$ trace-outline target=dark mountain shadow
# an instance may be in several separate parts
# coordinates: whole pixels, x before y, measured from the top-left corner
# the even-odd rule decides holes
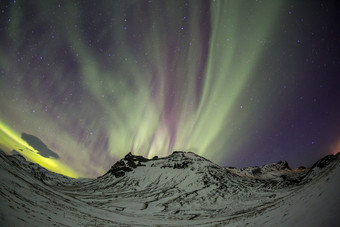
[[[39,152],[37,153],[44,157],[48,158],[53,157],[51,158],[59,159],[60,158],[58,154],[54,152],[45,145],[38,137],[24,133],[22,133],[20,137],[24,140],[31,146],[36,150]]]

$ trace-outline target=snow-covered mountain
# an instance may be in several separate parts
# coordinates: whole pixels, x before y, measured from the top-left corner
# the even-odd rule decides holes
[[[177,151],[167,157],[149,159],[129,153],[121,160],[114,164],[106,174],[95,179],[74,179],[50,172],[36,164],[28,162],[19,154],[10,156],[0,151],[1,168],[0,173],[0,226],[80,226],[157,225],[180,226],[186,225],[203,226],[219,225],[238,226],[320,226],[318,225],[331,226],[340,221],[336,211],[340,211],[340,154],[326,156],[309,168],[291,169],[287,162],[272,163],[260,167],[236,168],[219,166],[202,157],[190,152]]]

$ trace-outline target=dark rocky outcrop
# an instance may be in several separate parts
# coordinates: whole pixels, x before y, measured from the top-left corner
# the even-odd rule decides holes
[[[322,169],[334,161],[338,159],[338,155],[328,155],[326,156],[320,160],[315,163],[312,167],[311,169],[318,167],[318,168]]]
[[[124,176],[126,172],[130,172],[138,166],[144,166],[144,164],[142,163],[149,161],[149,159],[145,158],[142,156],[136,156],[129,152],[124,158],[114,164],[111,168],[104,176],[110,174],[114,175],[116,177],[120,177]]]
[[[287,161],[280,161],[276,164],[279,164],[282,168],[283,169],[287,169],[291,170],[291,169]]]

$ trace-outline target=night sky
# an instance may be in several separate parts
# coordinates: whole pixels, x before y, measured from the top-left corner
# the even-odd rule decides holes
[[[291,166],[310,165],[323,156],[340,151],[340,7],[337,1],[167,1],[42,1],[0,1],[0,148],[10,151],[16,144],[18,152],[54,171],[67,172],[74,176],[94,177],[105,173],[114,163],[129,152],[151,158],[156,155],[166,156],[176,150],[192,151],[221,165],[241,167],[260,165],[287,159]],[[50,156],[36,150],[39,145],[49,152]],[[22,139],[26,137],[39,144],[30,145]],[[18,149],[20,144],[28,149]]]

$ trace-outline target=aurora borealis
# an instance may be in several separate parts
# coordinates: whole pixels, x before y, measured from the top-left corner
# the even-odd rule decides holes
[[[339,8],[335,2],[312,1],[308,3],[289,1],[24,1],[1,2],[0,23],[0,117],[2,149],[6,149],[6,135],[21,145],[25,144],[20,138],[21,132],[35,135],[60,157],[57,164],[68,166],[70,175],[93,177],[104,173],[118,160],[129,152],[151,158],[156,155],[165,156],[176,150],[192,151],[222,165],[234,165],[238,166],[259,165],[280,160],[287,160],[293,165],[309,165],[323,155],[338,151],[340,142],[340,85],[339,78],[340,66]],[[22,154],[28,156],[36,153],[32,147]]]

